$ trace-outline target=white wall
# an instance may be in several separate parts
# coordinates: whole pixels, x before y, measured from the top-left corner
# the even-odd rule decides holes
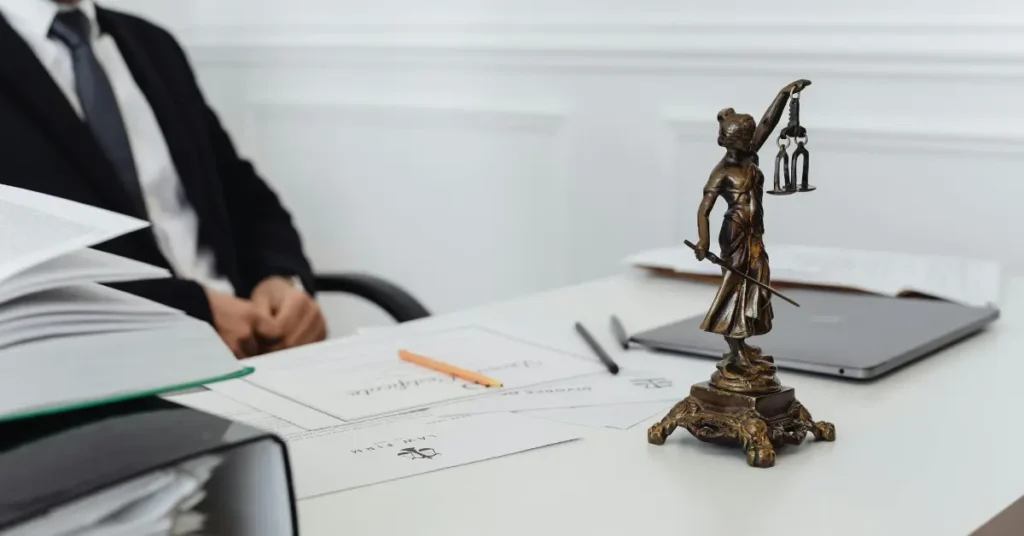
[[[995,257],[1016,271],[1024,266],[1016,209],[1024,195],[1024,7],[1017,0],[964,2],[921,0],[681,2],[677,0],[218,0],[121,0],[122,5],[167,18],[189,50],[208,94],[237,138],[293,209],[315,263],[320,270],[369,270],[406,284],[435,310],[445,311],[615,272],[620,258],[634,250],[677,243],[695,235],[694,215],[703,182],[722,152],[715,144],[715,113],[726,105],[759,117],[780,86],[802,76],[815,82],[804,94],[803,118],[810,131],[814,193],[766,200],[768,244],[790,242]],[[769,179],[774,145],[761,156]]]

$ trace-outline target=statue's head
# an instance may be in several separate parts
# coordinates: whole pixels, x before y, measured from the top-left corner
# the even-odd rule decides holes
[[[747,114],[738,114],[730,107],[719,112],[717,117],[720,126],[719,131],[718,144],[726,148],[747,152],[752,152],[753,136],[757,126],[753,117]]]

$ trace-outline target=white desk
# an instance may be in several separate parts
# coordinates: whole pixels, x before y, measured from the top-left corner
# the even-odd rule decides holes
[[[816,443],[810,438],[801,446],[781,449],[774,469],[748,468],[741,450],[702,444],[680,428],[663,447],[647,444],[647,423],[626,431],[582,429],[584,440],[304,501],[299,506],[303,535],[392,535],[465,534],[482,535],[769,534],[802,535],[967,534],[1024,494],[1024,463],[1015,449],[1024,449],[1024,426],[1020,425],[1024,396],[1024,278],[1007,283],[1001,319],[986,332],[874,383],[858,384],[781,371],[782,383],[792,386],[816,419],[831,421],[838,427],[836,443]],[[587,351],[572,328],[575,321],[584,321],[611,351],[617,348],[608,329],[609,314],[618,314],[631,332],[703,312],[713,296],[714,286],[632,274],[572,287],[466,312],[432,318],[420,325],[430,328],[478,323],[579,353]],[[674,367],[700,381],[710,378],[714,361],[656,355],[636,350],[616,355],[621,365],[635,368]]]

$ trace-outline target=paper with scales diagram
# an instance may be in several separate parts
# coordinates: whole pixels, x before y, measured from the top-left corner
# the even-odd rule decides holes
[[[262,401],[266,409],[259,409],[215,391],[207,391],[168,396],[174,402],[277,433],[288,443],[297,496],[301,499],[394,480],[558,444],[578,439],[579,435],[560,423],[507,413],[456,417],[433,417],[427,412],[416,412],[355,424],[346,425],[290,401],[271,396]],[[237,393],[254,398],[259,396],[252,388],[241,387]],[[241,381],[223,383],[238,387]]]
[[[393,339],[353,343],[342,340],[302,347],[246,361],[256,369],[246,382],[344,421],[351,422],[499,392],[499,389],[482,387],[399,359],[398,352],[403,349],[499,380],[508,391],[599,373],[604,369],[591,360],[513,338],[481,327],[469,326],[431,333],[419,333]]]
[[[994,261],[943,256],[792,245],[770,245],[772,282],[814,285],[852,289],[888,296],[898,296],[909,293],[917,293],[962,304],[981,307],[998,305],[1001,291],[1002,271],[1000,264]],[[690,248],[680,246],[641,252],[627,257],[623,262],[636,267],[667,270],[683,274],[705,275],[719,277],[722,269],[712,264],[698,261]]]
[[[426,417],[383,424],[368,423],[339,433],[324,434],[315,440],[293,442],[289,447],[300,497],[314,496],[384,482],[572,441],[580,437],[563,424],[507,413],[457,417]]]

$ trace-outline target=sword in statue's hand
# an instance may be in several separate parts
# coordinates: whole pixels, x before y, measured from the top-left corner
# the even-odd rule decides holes
[[[754,278],[735,269],[727,264],[720,258],[708,250],[705,254],[705,259],[719,266],[736,275],[741,277],[793,305],[799,307],[799,304],[771,287],[759,281]],[[697,250],[697,246],[688,240],[683,240],[686,245],[695,251]]]

